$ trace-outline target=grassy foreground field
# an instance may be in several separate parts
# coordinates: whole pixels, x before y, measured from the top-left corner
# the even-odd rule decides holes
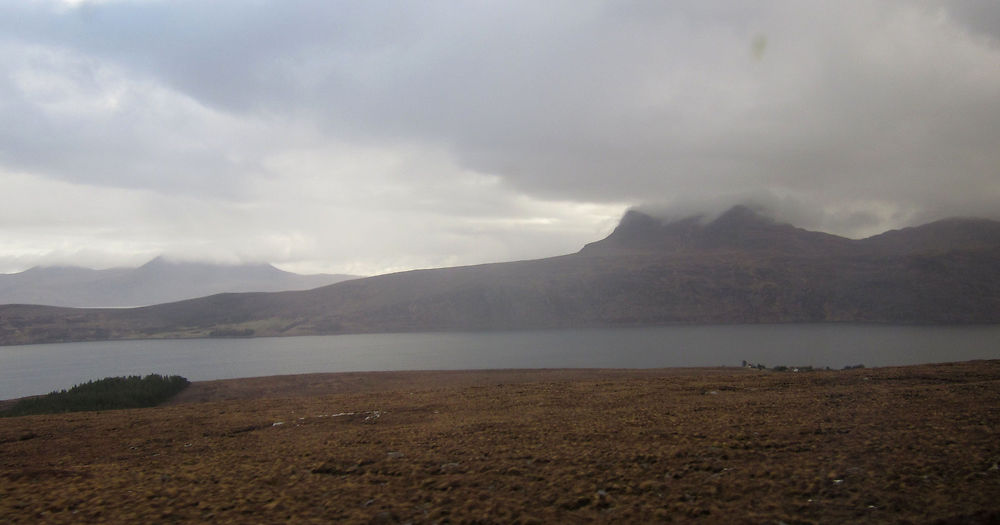
[[[940,365],[800,373],[729,369],[491,371],[325,374],[194,383],[166,407],[0,419],[0,517],[10,523],[151,522],[488,522],[521,523],[699,521],[710,523],[839,523],[843,522],[992,523],[1000,519],[1000,360]]]

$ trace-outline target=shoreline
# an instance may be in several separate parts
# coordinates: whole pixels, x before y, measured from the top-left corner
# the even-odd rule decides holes
[[[191,381],[189,387],[157,407],[206,402],[257,399],[301,397],[359,392],[372,392],[419,388],[431,386],[456,388],[474,386],[483,382],[518,384],[542,381],[581,381],[605,379],[633,379],[652,377],[737,373],[804,374],[822,372],[826,373],[847,372],[850,368],[833,369],[817,368],[802,372],[722,365],[710,366],[642,368],[524,368],[417,370],[387,370],[297,373]],[[976,359],[971,360],[874,367],[861,366],[861,370],[906,369],[910,368],[967,365],[996,362],[1000,360]],[[0,400],[0,411],[22,399],[41,397],[46,393]]]
[[[0,347],[22,347],[84,343],[105,343],[159,341],[223,340],[279,339],[289,338],[379,335],[405,335],[410,334],[425,335],[446,334],[529,333],[566,331],[650,329],[680,327],[739,327],[804,325],[835,326],[919,328],[978,327],[1000,327],[1000,321],[909,321],[845,320],[829,320],[825,321],[778,321],[756,322],[745,321],[715,322],[706,321],[702,322],[622,323],[602,325],[528,326],[513,328],[452,330],[447,329],[373,330],[297,333],[264,333],[245,336],[213,336],[205,334],[191,335],[176,335],[173,331],[164,335],[119,337],[106,339],[79,339],[20,342],[12,343],[0,342]],[[50,308],[64,308],[44,305],[4,305],[0,306],[20,306]],[[65,307],[71,309],[87,310],[91,308]],[[149,308],[145,306],[136,309]]]
[[[480,381],[518,383],[547,380],[552,381],[591,380],[602,378],[635,378],[668,375],[685,375],[743,370],[743,367],[720,366],[714,367],[616,368],[526,368],[494,369],[360,371],[298,373],[192,381],[187,388],[160,406],[229,400],[296,397],[417,388],[434,384],[451,387],[474,386]],[[41,397],[46,393],[0,400],[0,411],[22,399]]]

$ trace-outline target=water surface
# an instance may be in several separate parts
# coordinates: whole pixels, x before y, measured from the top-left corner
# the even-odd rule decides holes
[[[92,379],[120,375],[157,373],[179,374],[193,380],[202,380],[316,372],[453,369],[531,368],[642,368],[712,366],[739,366],[743,360],[770,366],[779,365],[841,368],[849,365],[884,366],[1000,358],[1000,326],[902,326],[811,324],[782,325],[723,325],[508,332],[380,334],[240,339],[199,339],[98,342],[0,347],[0,399],[46,393]]]

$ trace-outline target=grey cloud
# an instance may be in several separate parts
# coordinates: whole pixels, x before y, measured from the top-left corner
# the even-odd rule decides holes
[[[87,4],[75,9],[56,9],[52,3],[8,4],[0,7],[0,33],[9,46],[28,44],[59,49],[116,68],[133,81],[162,87],[191,103],[187,114],[165,115],[184,101],[172,100],[163,113],[145,114],[141,95],[132,113],[53,121],[29,101],[13,97],[0,107],[3,119],[23,123],[0,138],[3,163],[74,180],[226,195],[255,177],[281,177],[261,157],[285,146],[244,126],[315,127],[321,140],[446,150],[465,169],[500,178],[507,193],[500,201],[450,191],[448,177],[417,166],[400,172],[400,185],[439,187],[422,205],[461,218],[484,206],[512,214],[523,213],[505,203],[512,193],[563,201],[663,204],[687,209],[697,202],[708,209],[754,196],[804,225],[850,234],[955,214],[998,215],[999,188],[1000,49],[995,38],[1000,5],[987,0],[808,3],[775,0],[755,3],[677,2],[517,2],[448,4],[399,2],[159,2]],[[0,80],[0,91],[18,94],[8,81]],[[191,141],[179,148],[171,135]]]
[[[47,174],[51,177],[80,183],[119,187],[156,188],[163,190],[230,196],[236,194],[240,177],[262,173],[251,159],[229,155],[234,152],[253,152],[253,133],[241,132],[225,115],[217,115],[193,102],[146,81],[129,78],[127,73],[70,50],[24,47],[0,42],[0,56],[6,75],[0,77],[0,92],[5,96],[0,108],[0,120],[10,124],[0,128],[0,161],[7,170]]]
[[[991,0],[952,0],[943,4],[939,2],[928,3],[930,6],[942,8],[958,21],[977,33],[1000,42],[1000,12],[995,1]]]
[[[883,232],[887,223],[907,219],[911,217],[894,218],[863,209],[825,209],[823,202],[815,200],[809,201],[793,197],[783,197],[767,191],[723,194],[702,199],[686,199],[680,202],[647,202],[635,208],[666,222],[692,217],[700,217],[702,221],[709,222],[734,206],[745,206],[767,217],[806,229],[833,232],[855,238],[859,238]]]

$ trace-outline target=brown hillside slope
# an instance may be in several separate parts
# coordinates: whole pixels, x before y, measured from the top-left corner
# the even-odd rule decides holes
[[[143,337],[195,337],[213,335],[288,335],[372,332],[552,328],[692,323],[867,322],[892,323],[1000,323],[1000,222],[955,219],[856,241],[779,224],[741,207],[705,224],[694,218],[665,224],[633,210],[607,239],[591,244],[576,254],[540,260],[405,272],[345,282],[309,291],[262,294],[225,294],[145,308],[114,310],[73,310],[18,306],[0,306],[0,340],[1,344]]]
[[[618,371],[603,376],[597,371],[476,372],[472,382],[460,372],[297,376],[298,392],[281,378],[218,382],[198,394],[214,401],[184,403],[162,408],[0,419],[0,515],[9,523],[151,522],[542,523],[646,523],[663,521],[717,523],[995,523],[1000,517],[1000,406],[1000,361],[880,369],[787,373],[726,369]]]

